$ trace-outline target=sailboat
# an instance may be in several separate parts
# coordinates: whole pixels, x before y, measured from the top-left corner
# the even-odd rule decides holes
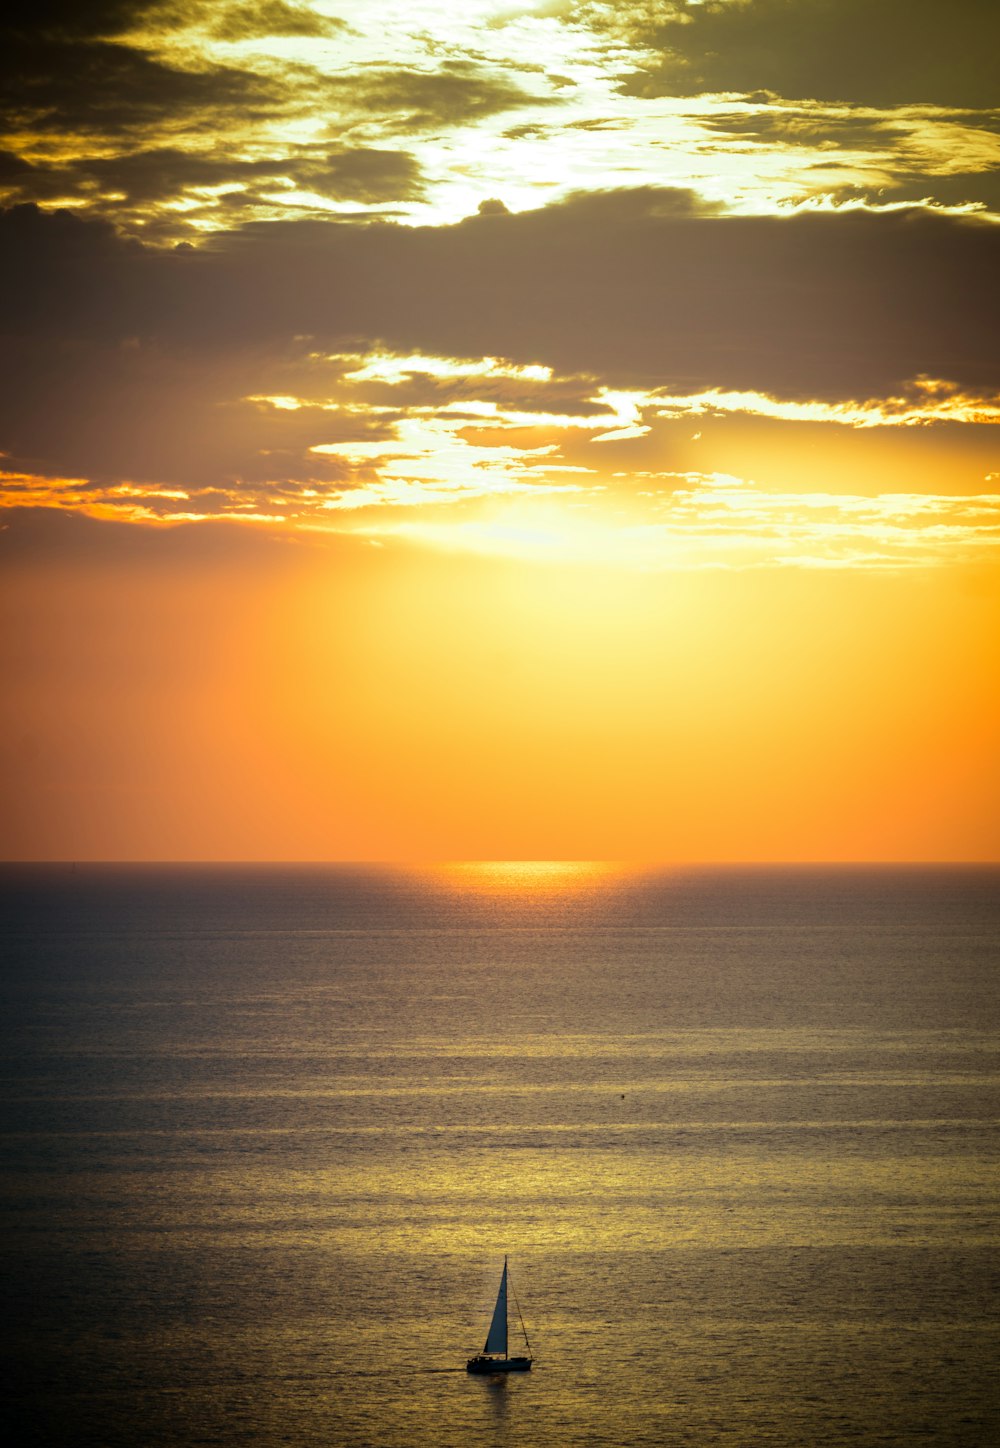
[[[515,1294],[514,1302],[528,1355],[512,1356],[508,1355],[508,1293],[509,1277],[507,1259],[505,1255],[503,1271],[490,1327],[482,1353],[468,1360],[467,1372],[481,1374],[531,1370],[532,1360],[530,1345]]]

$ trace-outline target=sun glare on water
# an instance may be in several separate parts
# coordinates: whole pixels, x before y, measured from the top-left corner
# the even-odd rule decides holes
[[[525,890],[538,891],[583,888],[609,876],[619,868],[607,862],[589,861],[522,861],[463,861],[443,865],[440,870],[449,879],[469,889],[500,892]]]

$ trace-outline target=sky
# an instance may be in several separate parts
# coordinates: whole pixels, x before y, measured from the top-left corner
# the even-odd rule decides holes
[[[9,859],[868,861],[1000,859],[1000,265],[1000,8],[990,0],[629,0],[617,4],[488,0],[41,1],[8,7],[0,26],[0,605],[0,854]]]

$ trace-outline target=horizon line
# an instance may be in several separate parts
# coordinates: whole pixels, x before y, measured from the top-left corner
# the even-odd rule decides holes
[[[1000,858],[986,857],[945,858],[836,857],[793,860],[780,858],[674,859],[660,857],[506,856],[432,857],[236,857],[112,857],[40,858],[0,857],[0,866],[202,866],[337,867],[446,868],[470,865],[582,865],[627,868],[689,869],[810,868],[859,868],[874,867],[901,868],[1000,867]]]

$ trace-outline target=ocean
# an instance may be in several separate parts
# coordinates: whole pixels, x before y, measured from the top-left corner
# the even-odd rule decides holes
[[[356,1448],[587,1445],[969,1445],[1000,1442],[998,1215],[1000,870],[990,867],[641,869],[581,864],[354,866],[2,866],[2,911],[4,1411],[13,1445],[185,1448],[197,1444]],[[530,1374],[470,1377],[464,1363],[483,1346],[505,1256],[536,1361]]]

